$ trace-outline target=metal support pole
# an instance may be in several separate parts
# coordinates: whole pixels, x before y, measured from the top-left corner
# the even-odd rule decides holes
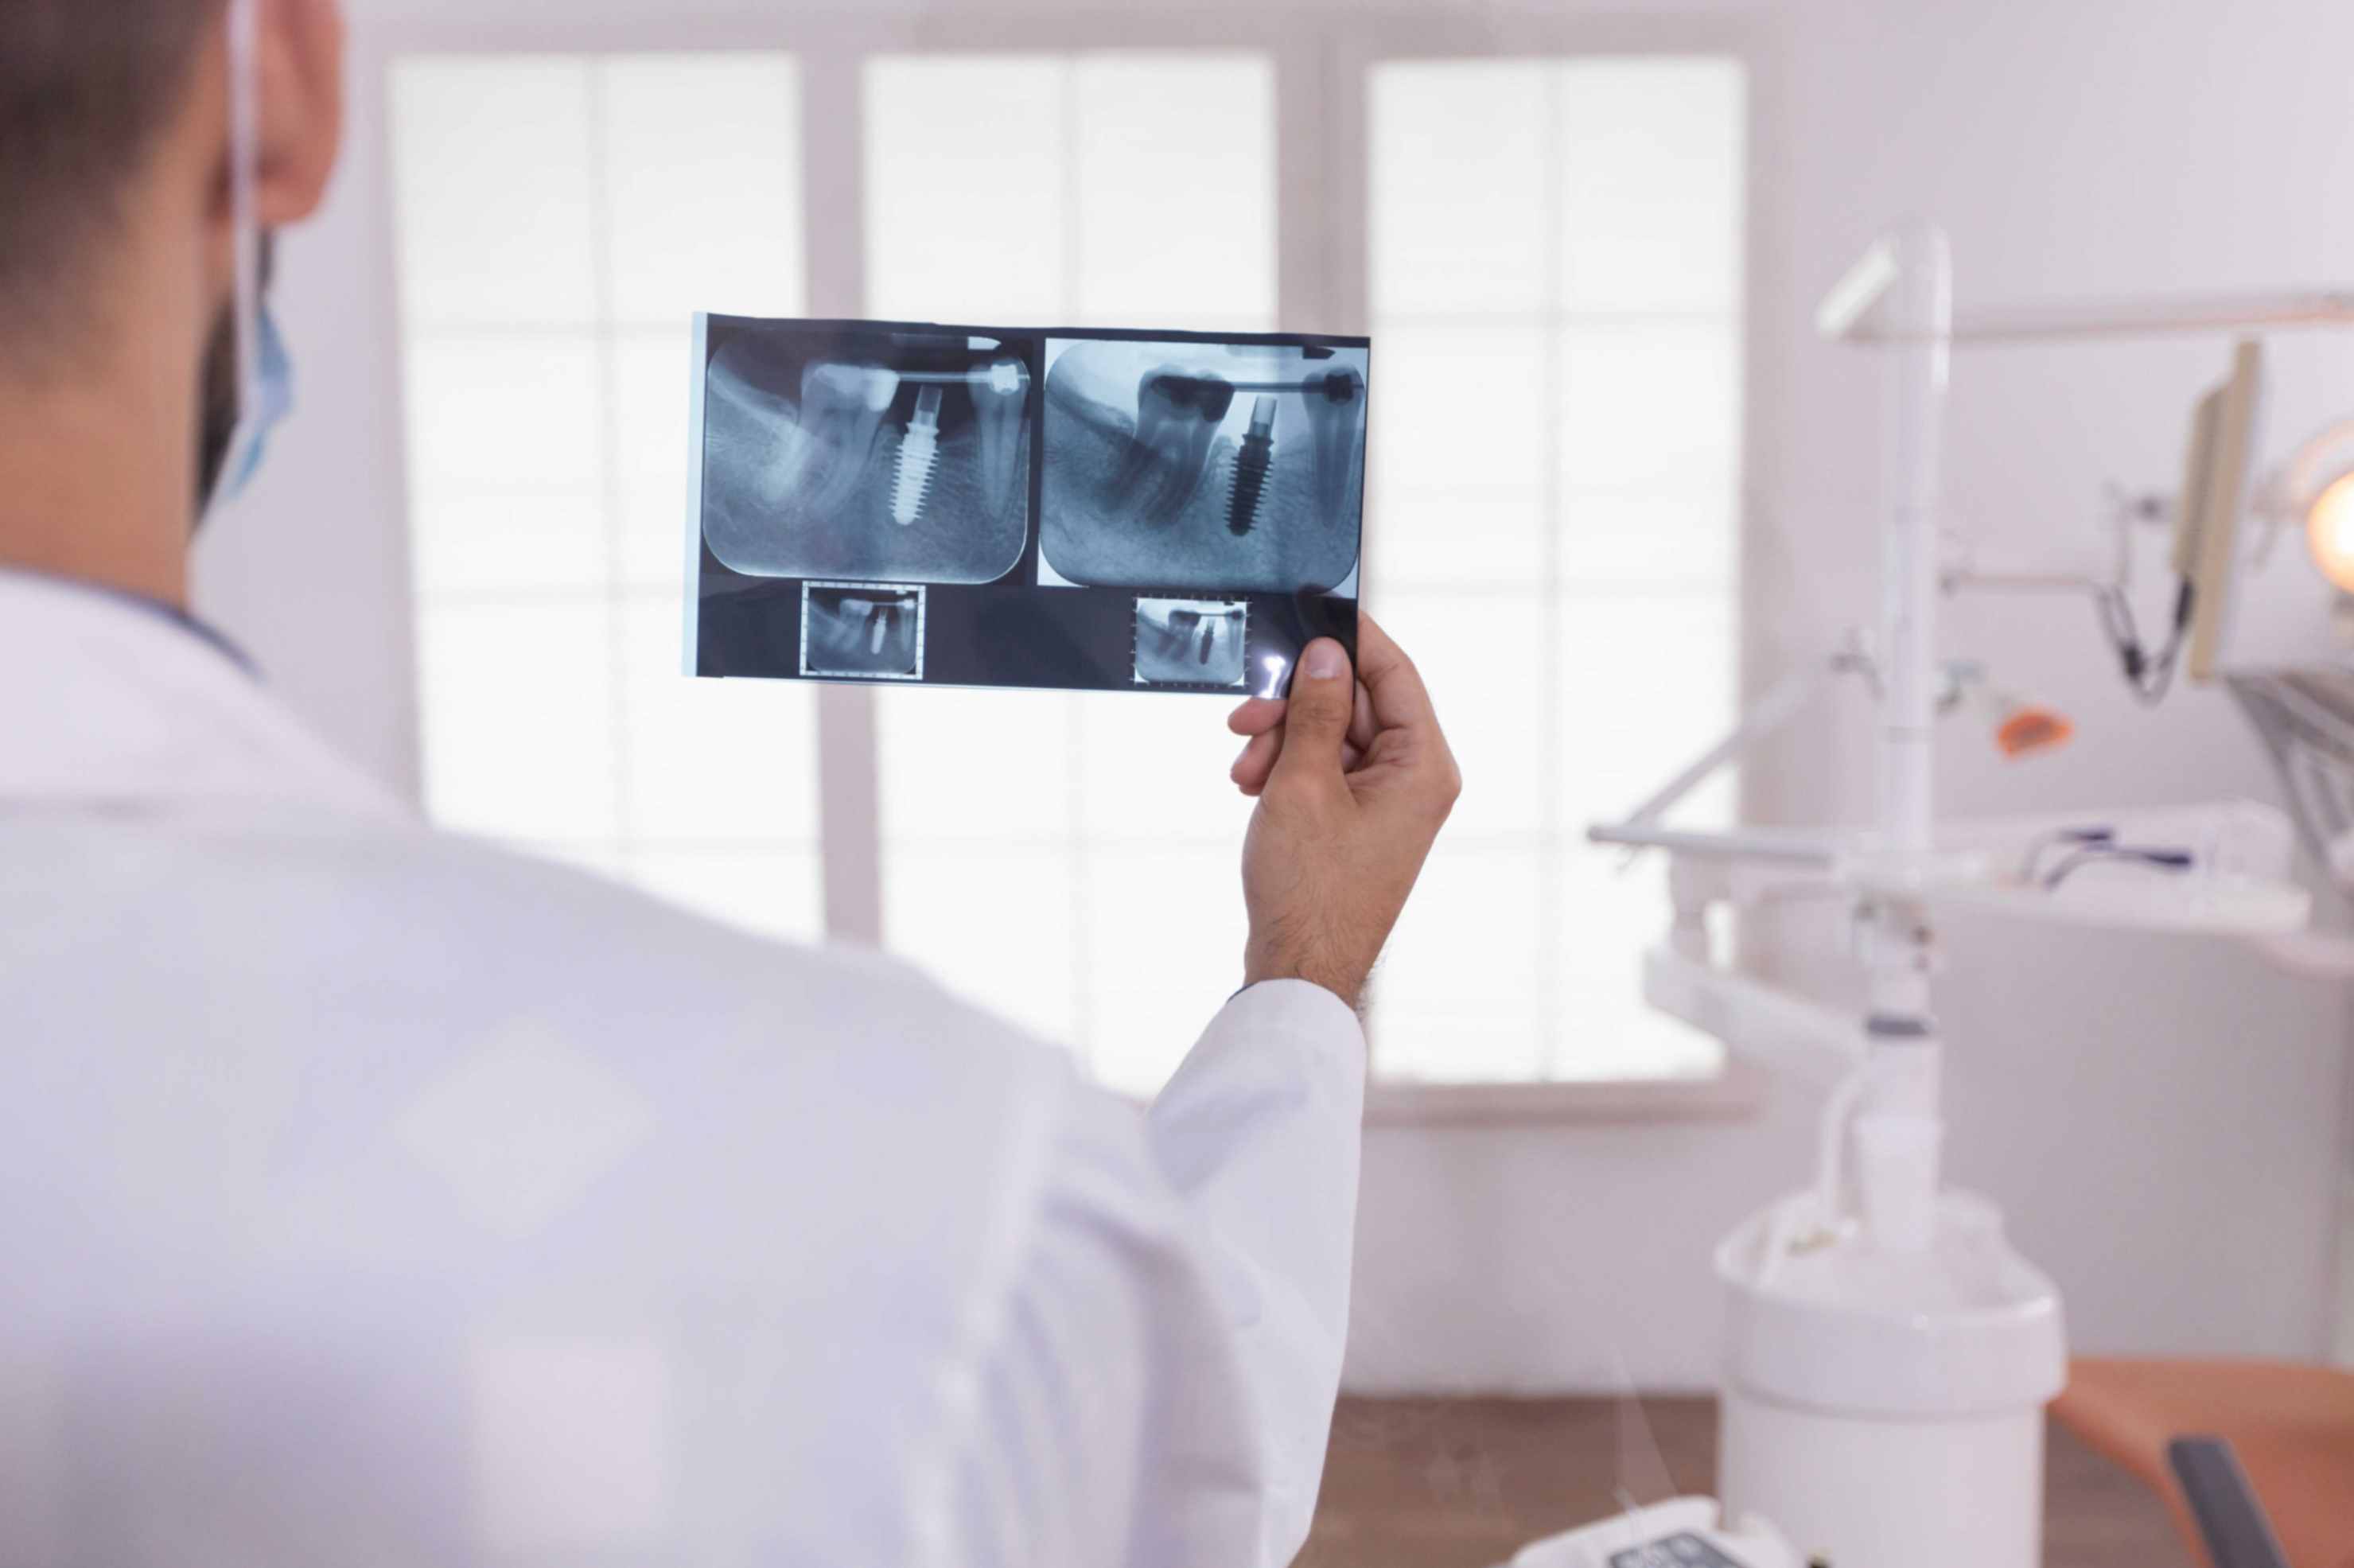
[[[1875,753],[1878,820],[1885,851],[1902,874],[1925,862],[1934,849],[1934,734],[1941,682],[1935,626],[1940,586],[1936,519],[1943,417],[1948,380],[1952,320],[1950,254],[1944,234],[1916,223],[1894,232],[1884,244],[1892,268],[1881,304],[1893,332],[1884,350],[1891,379],[1882,566],[1881,688]],[[1916,908],[1882,901],[1865,910],[1864,955],[1870,969],[1870,1046],[1862,1101],[1854,1126],[1858,1190],[1867,1224],[1882,1246],[1906,1251],[1925,1250],[1934,1239],[1941,1138],[1939,1048],[1929,1007],[1930,934]]]

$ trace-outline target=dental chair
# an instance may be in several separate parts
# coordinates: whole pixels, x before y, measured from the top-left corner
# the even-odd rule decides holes
[[[2354,1568],[2354,1372],[2273,1361],[2078,1359],[2052,1413],[2088,1445],[2135,1474],[2164,1498],[2183,1536],[2211,1568]]]

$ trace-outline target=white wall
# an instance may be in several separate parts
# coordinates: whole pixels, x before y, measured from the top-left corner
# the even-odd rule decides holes
[[[1761,679],[1871,600],[1876,403],[1869,365],[1806,335],[1811,302],[1883,220],[1920,211],[1951,228],[1963,301],[2354,281],[2354,150],[2341,64],[2354,54],[2354,8],[2292,0],[2209,0],[2162,8],[2129,0],[1789,0],[1748,7],[1772,57],[1759,86],[1769,165],[1755,198],[1760,292],[1749,591],[1751,676]],[[2181,941],[1965,923],[1948,931],[1954,1170],[2005,1203],[2023,1248],[2061,1280],[2080,1350],[2316,1355],[2327,1345],[2349,1097],[2343,998],[2233,951]],[[1640,1384],[1694,1387],[1711,1380],[1717,1310],[1706,1255],[1726,1225],[1805,1170],[1813,1098],[1787,1086],[1744,1121],[1374,1129],[1367,1150],[1352,1380],[1363,1388],[1606,1386],[1620,1365]],[[373,501],[398,484],[396,413],[382,401],[383,172],[348,168],[323,222],[287,246],[280,293],[303,377],[300,408],[249,506],[204,546],[204,604],[255,651],[289,698],[373,769],[414,787],[404,547]],[[1949,496],[1993,554],[2086,538],[2104,479],[2169,483],[2190,396],[2221,363],[2218,344],[1972,355],[1956,366]],[[2119,806],[2274,791],[2251,740],[2221,697],[2192,691],[2147,713],[2123,696],[2081,604],[1963,605],[1947,638],[2076,715],[2081,739],[2063,758],[2013,770],[1956,737],[1941,765],[1947,810]],[[1754,769],[1751,809],[1770,821],[1858,816],[1869,785],[1852,708]],[[2354,341],[2278,345],[2274,405],[2281,439],[2354,404]],[[370,0],[357,19],[465,16],[461,0]],[[642,15],[654,0],[595,0],[574,7],[590,23]],[[1797,962],[1836,984],[1837,963]]]

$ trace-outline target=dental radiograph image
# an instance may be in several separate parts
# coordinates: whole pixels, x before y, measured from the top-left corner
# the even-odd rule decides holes
[[[917,586],[811,583],[803,586],[801,673],[804,676],[859,677],[875,679],[920,680],[923,675],[926,589]]]
[[[1248,608],[1246,601],[1140,598],[1136,602],[1134,666],[1135,680],[1140,683],[1240,686],[1246,679]]]
[[[749,323],[714,332],[704,383],[702,529],[705,542],[721,564],[748,576],[981,583],[1002,577],[1022,559],[1029,527],[1029,402],[1037,343],[962,333]]]
[[[1304,646],[1320,635],[1354,646],[1368,422],[1369,340],[1352,337],[769,318],[697,313],[687,386],[695,479],[686,488],[685,664],[696,675],[1235,696],[1280,694]]]
[[[1041,543],[1045,564],[1057,577],[1078,585],[1276,593],[1324,592],[1342,586],[1356,565],[1360,537],[1369,355],[1363,348],[1057,339],[1047,343]]]

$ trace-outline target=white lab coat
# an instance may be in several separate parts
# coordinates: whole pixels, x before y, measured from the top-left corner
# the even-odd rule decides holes
[[[0,1563],[206,1568],[623,1564],[1215,1565],[1277,1564],[1298,1550],[1316,1498],[1346,1318],[1364,1050],[1355,1017],[1329,992],[1295,981],[1259,986],[1227,1003],[1149,1114],[1076,1082],[1065,1059],[878,957],[760,943],[573,872],[429,831],[306,735],[229,656],[152,609],[53,581],[0,572]]]

